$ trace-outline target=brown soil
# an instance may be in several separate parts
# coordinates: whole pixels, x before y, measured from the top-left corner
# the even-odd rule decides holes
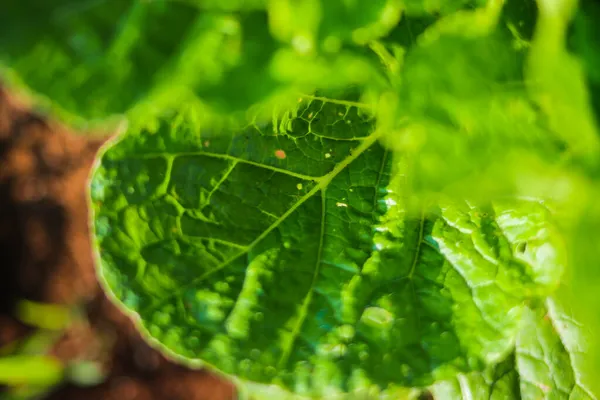
[[[14,318],[15,305],[21,299],[65,305],[85,310],[85,317],[76,320],[49,352],[66,363],[75,360],[95,361],[108,375],[100,385],[85,387],[65,383],[54,389],[47,398],[64,400],[87,399],[143,400],[156,399],[224,400],[235,398],[235,390],[231,384],[205,371],[189,369],[171,362],[144,342],[130,320],[107,299],[96,280],[88,230],[88,213],[85,190],[86,181],[96,153],[104,140],[86,135],[75,135],[66,128],[31,111],[30,107],[16,99],[0,87],[0,348],[35,331]]]

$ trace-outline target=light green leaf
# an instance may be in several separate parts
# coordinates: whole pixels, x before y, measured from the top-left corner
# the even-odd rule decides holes
[[[563,255],[545,209],[540,203],[499,203],[489,206],[449,203],[421,207],[412,196],[407,179],[410,163],[384,149],[377,140],[381,135],[369,113],[354,100],[328,100],[309,96],[301,98],[298,108],[268,125],[251,124],[237,131],[224,132],[198,127],[190,115],[158,123],[151,131],[127,134],[104,154],[91,183],[95,230],[102,274],[109,289],[128,310],[139,315],[144,331],[168,350],[189,360],[200,359],[221,371],[255,383],[274,384],[290,392],[308,396],[329,396],[374,388],[387,391],[406,386],[424,386],[462,371],[479,370],[506,357],[514,346],[525,299],[544,295],[555,288],[562,272]]]
[[[527,307],[523,313],[523,317],[514,352],[504,361],[487,369],[482,373],[459,374],[455,379],[435,383],[432,388],[432,392],[436,398],[447,400],[486,399],[595,399],[590,387],[595,371],[586,368],[585,364],[590,365],[588,357],[590,335],[582,335],[584,328],[572,318],[555,298],[551,297],[543,304],[535,308]]]
[[[47,304],[34,302],[27,300],[20,300],[16,308],[16,313],[20,321],[21,321],[31,326],[36,326],[43,329],[56,330],[61,330],[66,328],[71,324],[72,318],[72,312],[68,307],[52,304]]]
[[[479,37],[490,33],[496,26],[499,19],[504,4],[504,0],[488,0],[486,5],[474,10],[460,10],[445,16],[436,21],[434,25],[424,32],[421,38],[421,43],[433,42],[438,39],[441,35],[455,35],[463,37]]]
[[[443,35],[412,48],[405,56],[398,93],[398,104],[389,114],[403,115],[410,119],[411,124],[388,130],[385,140],[386,144],[395,150],[414,154],[414,189],[420,192],[447,191],[460,184],[466,185],[455,195],[459,198],[467,196],[494,198],[499,194],[511,195],[520,190],[519,181],[525,173],[536,168],[536,164],[555,162],[564,150],[560,139],[545,127],[544,121],[528,98],[522,78],[523,57],[513,51],[510,38],[506,32],[497,32],[482,37],[468,38],[458,35]],[[495,169],[503,176],[498,181]]]
[[[385,144],[394,150],[413,154],[413,191],[423,195],[437,195],[442,192],[458,199],[466,197],[487,200],[507,196],[544,198],[565,203],[574,200],[576,187],[580,189],[580,179],[572,166],[581,162],[572,159],[574,148],[566,135],[573,135],[574,130],[558,132],[531,96],[524,74],[532,32],[533,4],[511,1],[500,10],[501,2],[489,2],[485,8],[452,14],[422,28],[416,44],[409,48],[403,60],[395,102],[388,102],[389,114],[398,121],[400,115],[408,118],[411,123],[388,123]],[[558,99],[568,107],[567,95]],[[471,30],[463,28],[465,24],[475,27]]]
[[[597,166],[600,149],[600,142],[598,138],[598,128],[594,119],[582,64],[566,50],[566,46],[568,25],[576,10],[577,0],[538,0],[538,17],[534,36],[528,56],[526,75],[530,94],[544,112],[548,120],[549,125],[569,146],[573,156],[580,157],[586,164]]]
[[[4,385],[20,385],[49,386],[57,383],[63,378],[63,366],[60,361],[52,357],[44,356],[21,355],[0,357],[0,383]]]
[[[526,399],[532,398],[549,399],[561,398],[578,399],[595,399],[587,385],[587,381],[595,378],[579,368],[582,362],[589,362],[585,359],[588,349],[587,337],[581,334],[582,327],[567,314],[562,306],[551,297],[547,301],[547,308],[527,309],[524,314],[523,325],[516,344],[516,367],[520,376],[520,384],[521,396]]]
[[[292,45],[295,50],[302,54],[310,53],[320,49],[326,52],[335,52],[341,48],[344,43],[353,43],[363,45],[388,33],[400,20],[402,9],[402,0],[375,0],[367,2],[351,1],[305,0],[300,1],[280,0],[272,0],[269,7],[269,19],[272,31],[275,37]]]

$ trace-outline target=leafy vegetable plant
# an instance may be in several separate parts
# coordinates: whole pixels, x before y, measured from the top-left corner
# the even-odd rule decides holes
[[[240,381],[250,394],[275,398],[297,397],[416,398],[427,391],[439,399],[587,399],[596,398],[598,348],[590,333],[599,326],[599,301],[593,290],[600,282],[597,259],[599,137],[598,132],[598,50],[592,16],[600,13],[595,3],[570,0],[506,1],[499,0],[255,1],[110,1],[74,4],[66,0],[52,3],[30,0],[36,14],[15,3],[0,20],[1,56],[6,81],[30,92],[66,120],[80,124],[121,114],[128,121],[127,131],[105,149],[92,175],[90,192],[100,276],[108,292],[139,322],[139,328],[160,348],[185,362],[209,366]]]

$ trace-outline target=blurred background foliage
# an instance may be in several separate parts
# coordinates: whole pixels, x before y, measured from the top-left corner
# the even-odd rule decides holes
[[[600,298],[596,293],[600,285],[600,207],[599,202],[600,144],[598,126],[600,108],[600,6],[594,0],[444,0],[154,0],[27,0],[4,4],[0,19],[0,76],[8,86],[33,98],[35,106],[81,128],[125,120],[131,126],[147,123],[160,115],[193,110],[199,125],[268,119],[294,107],[299,93],[318,93],[335,96],[349,89],[361,92],[361,101],[377,117],[378,125],[386,131],[383,143],[409,160],[413,191],[424,200],[441,194],[484,201],[508,196],[547,199],[555,211],[570,252],[569,267],[558,294],[578,320],[592,333],[600,329]],[[44,363],[51,379],[63,372],[48,359],[7,358],[0,361],[0,378],[5,384],[18,379],[19,368],[30,368],[33,363]],[[589,371],[596,371],[600,357],[600,340],[593,340],[585,362]]]
[[[0,399],[13,400],[39,398],[58,384],[69,382],[82,386],[87,386],[97,384],[103,380],[104,374],[95,363],[78,360],[66,362],[51,354],[51,350],[61,338],[67,329],[76,321],[80,321],[85,318],[80,310],[76,307],[34,302],[22,299],[17,305],[16,314],[20,321],[30,327],[35,328],[32,334],[9,343],[0,349],[0,385],[4,385],[9,388],[0,394]]]

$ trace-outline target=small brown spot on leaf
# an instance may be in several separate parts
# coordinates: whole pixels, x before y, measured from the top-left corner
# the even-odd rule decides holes
[[[284,159],[286,158],[286,154],[284,150],[280,149],[279,149],[275,151],[274,155],[279,159]]]

